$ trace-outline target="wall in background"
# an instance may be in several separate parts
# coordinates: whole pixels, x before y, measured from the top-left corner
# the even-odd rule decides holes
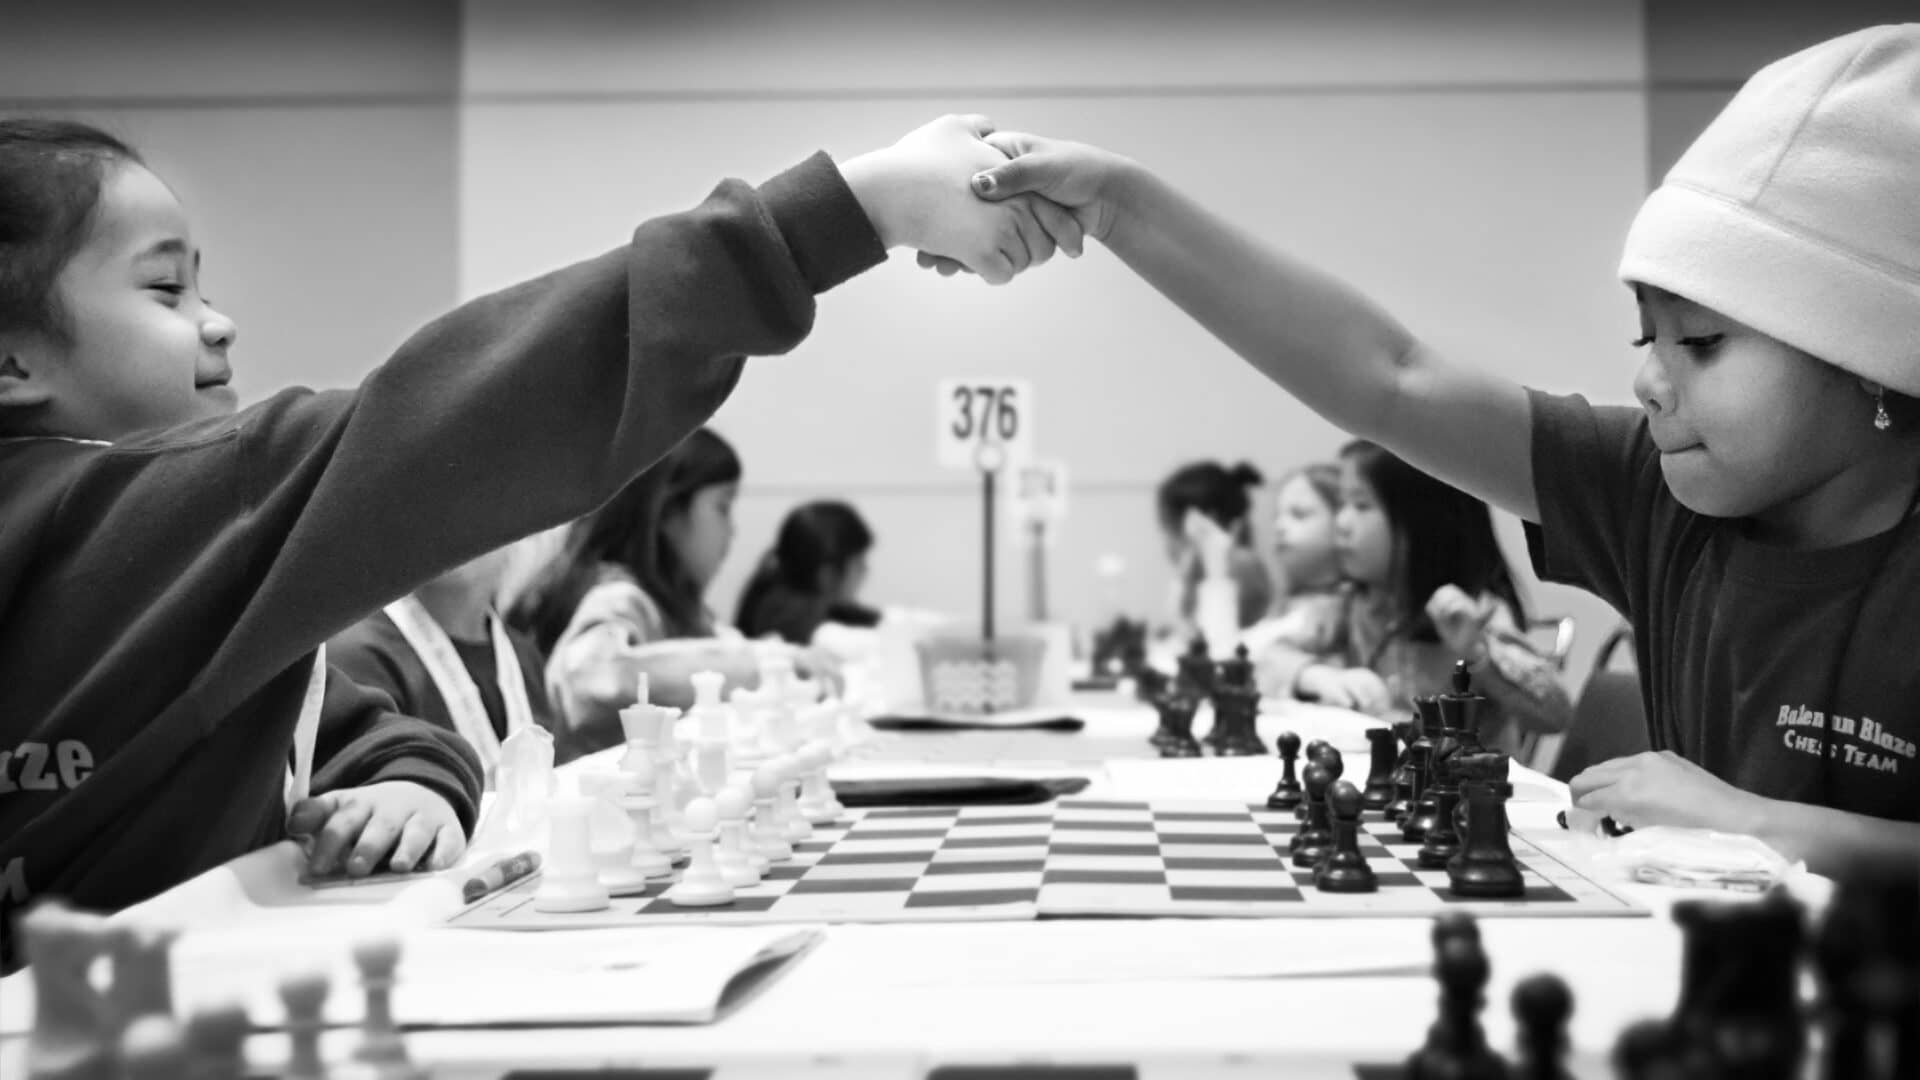
[[[460,298],[621,242],[636,221],[695,203],[722,175],[762,178],[820,147],[843,157],[881,144],[942,111],[985,111],[1002,124],[1099,142],[1141,158],[1226,216],[1363,286],[1439,347],[1550,389],[1628,401],[1630,311],[1612,274],[1619,241],[1641,195],[1749,73],[1767,60],[1837,32],[1912,15],[1906,2],[1756,6],[1724,0],[1342,5],[1064,0],[1047,4],[749,0],[690,9],[662,3],[349,0],[320,7],[208,0],[186,16],[120,0],[78,0],[12,10],[0,48],[0,111],[77,115],[129,136],[190,205],[207,257],[208,288],[239,322],[238,386],[250,401],[289,384],[352,385],[416,327]],[[918,273],[906,254],[824,299],[819,333],[792,357],[761,360],[716,421],[748,462],[739,547],[715,593],[724,611],[784,509],[804,498],[833,494],[856,500],[878,527],[875,598],[965,612],[978,605],[978,501],[973,480],[932,467],[932,383],[945,374],[1012,373],[1036,381],[1042,450],[1073,469],[1073,512],[1050,555],[1054,611],[1085,621],[1103,610],[1091,566],[1109,552],[1127,561],[1123,606],[1155,609],[1165,586],[1149,501],[1158,478],[1191,457],[1247,458],[1274,473],[1337,449],[1341,435],[1278,392],[1099,250],[1001,289]],[[1580,614],[1590,648],[1612,616],[1592,598],[1536,585],[1536,607]],[[1019,548],[1003,536],[1002,608],[1025,607]]]
[[[519,4],[474,0],[466,5],[460,180],[461,295],[471,295],[620,241],[639,218],[692,205],[723,175],[762,179],[821,147],[842,158],[884,144],[942,111],[985,112],[1001,125],[1085,139],[1135,156],[1263,238],[1358,282],[1439,347],[1543,387],[1627,399],[1631,310],[1612,274],[1620,235],[1643,193],[1646,149],[1642,28],[1638,3],[1289,6],[1220,0],[1185,3],[738,3],[687,14],[660,4]],[[948,375],[1021,374],[1036,383],[1041,450],[1070,466],[1072,514],[1051,554],[1052,608],[1082,622],[1101,613],[1093,566],[1104,553],[1124,558],[1123,604],[1137,612],[1163,606],[1167,571],[1152,522],[1151,489],[1168,470],[1191,458],[1249,459],[1273,473],[1335,452],[1343,437],[1263,379],[1099,249],[1075,265],[1062,260],[1003,289],[921,273],[907,253],[825,298],[817,333],[790,357],[760,360],[715,421],[747,463],[738,550],[714,592],[724,611],[786,508],[810,496],[847,496],[870,517],[879,535],[871,597],[958,612],[978,610],[980,523],[976,481],[934,466],[934,383]],[[1593,598],[1537,586],[1537,607],[1578,613],[1594,639],[1613,616]],[[1025,585],[1015,538],[1002,536],[1001,609],[1022,611]]]

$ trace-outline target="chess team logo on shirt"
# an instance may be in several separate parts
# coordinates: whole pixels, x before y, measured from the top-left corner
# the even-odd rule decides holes
[[[1822,753],[1823,741],[1829,758],[1849,765],[1887,774],[1898,774],[1901,759],[1913,760],[1920,751],[1914,742],[1896,736],[1870,717],[1833,716],[1830,731],[1827,714],[1804,706],[1781,705],[1775,727],[1785,729],[1782,738],[1787,749],[1818,756]]]

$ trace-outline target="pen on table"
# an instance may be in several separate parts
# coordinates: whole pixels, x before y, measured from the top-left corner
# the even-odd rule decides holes
[[[461,884],[463,902],[472,903],[491,893],[523,880],[539,870],[541,861],[538,852],[529,851],[500,859],[472,874]]]
[[[1617,837],[1631,833],[1635,830],[1630,826],[1620,826],[1608,815],[1601,820],[1601,827],[1605,834],[1611,837]],[[1556,819],[1561,829],[1570,829],[1566,810],[1560,810]]]

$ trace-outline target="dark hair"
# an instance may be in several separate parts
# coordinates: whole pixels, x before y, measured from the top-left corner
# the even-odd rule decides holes
[[[663,523],[674,514],[685,511],[699,490],[741,480],[742,465],[731,445],[707,427],[694,431],[657,463],[631,481],[605,504],[570,527],[560,553],[536,573],[507,616],[508,623],[531,634],[544,653],[550,653],[584,596],[601,581],[608,565],[623,569],[658,606],[669,637],[701,636],[712,632],[700,587],[663,533]]]
[[[768,624],[773,620],[765,602],[776,588],[790,599],[803,599],[812,611],[799,620],[817,626],[835,599],[826,592],[822,578],[826,571],[842,576],[851,562],[871,549],[875,540],[868,525],[851,505],[838,501],[816,501],[796,507],[783,520],[773,548],[765,555],[742,594],[736,615],[736,628],[750,638],[783,628]]]
[[[1443,585],[1452,584],[1474,597],[1490,593],[1507,604],[1514,619],[1524,625],[1526,610],[1493,530],[1491,514],[1483,502],[1409,465],[1384,448],[1367,441],[1353,441],[1343,448],[1340,456],[1351,463],[1376,496],[1392,532],[1394,566],[1403,572],[1399,620],[1417,641],[1436,641],[1438,635],[1424,609],[1430,597]]]
[[[1185,465],[1166,478],[1158,488],[1156,501],[1159,521],[1164,531],[1178,533],[1187,512],[1196,509],[1226,530],[1243,539],[1243,527],[1251,506],[1249,489],[1263,483],[1263,475],[1250,464],[1243,462],[1230,468],[1210,460]]]
[[[38,331],[64,342],[71,334],[53,286],[60,273],[84,241],[110,165],[142,162],[128,145],[94,127],[70,121],[28,118],[0,119],[0,331]]]

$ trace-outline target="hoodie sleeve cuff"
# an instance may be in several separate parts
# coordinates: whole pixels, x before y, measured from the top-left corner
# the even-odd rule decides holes
[[[807,284],[817,296],[885,261],[888,255],[873,225],[832,159],[822,151],[759,186],[760,195],[788,246]]]

